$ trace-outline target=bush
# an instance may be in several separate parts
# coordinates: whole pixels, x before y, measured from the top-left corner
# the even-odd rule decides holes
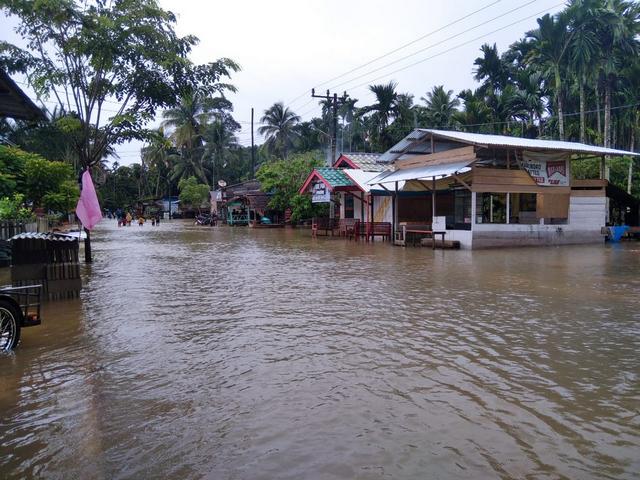
[[[31,210],[24,206],[24,195],[20,194],[14,194],[13,197],[5,197],[0,199],[0,220],[14,220],[28,222],[33,221],[35,217]]]

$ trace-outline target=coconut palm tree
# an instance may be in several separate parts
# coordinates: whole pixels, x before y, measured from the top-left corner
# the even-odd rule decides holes
[[[637,37],[639,32],[638,17],[640,13],[640,5],[622,0],[609,0],[599,12],[596,25],[598,41],[600,48],[600,68],[604,83],[605,92],[604,107],[604,147],[611,147],[611,118],[612,98],[614,87],[621,65],[630,58],[637,56],[640,49]]]
[[[593,77],[593,73],[596,68],[597,60],[601,57],[597,34],[597,19],[600,13],[602,5],[602,0],[571,0],[564,14],[568,20],[568,26],[572,33],[569,45],[569,61],[579,87],[580,131],[580,139],[581,143],[586,143],[586,120],[585,116],[586,106],[586,96],[585,89],[589,79]]]
[[[156,181],[154,198],[158,198],[160,194],[160,185],[162,181],[168,182],[168,175],[171,167],[169,158],[173,151],[173,146],[169,137],[165,136],[164,128],[161,127],[152,133],[149,143],[142,148],[141,156],[143,161],[150,169],[154,169],[156,173]]]
[[[464,103],[462,110],[454,114],[455,122],[464,127],[465,130],[473,132],[494,133],[491,124],[491,112],[486,103],[482,87],[473,91],[469,89],[461,91],[458,96]]]
[[[481,49],[483,56],[475,59],[474,64],[476,67],[474,70],[474,78],[478,81],[483,81],[483,87],[486,89],[492,89],[495,91],[500,91],[505,88],[509,78],[509,71],[506,64],[499,55],[495,42],[494,45],[482,44]]]
[[[363,107],[360,111],[360,115],[364,115],[368,113],[374,113],[378,126],[378,132],[381,133],[387,128],[396,111],[397,93],[396,91],[397,83],[392,81],[387,84],[370,85],[369,90],[375,95],[376,103]]]
[[[283,158],[287,158],[288,151],[292,146],[297,135],[296,126],[300,121],[300,117],[287,107],[284,106],[283,102],[277,102],[264,112],[261,122],[263,125],[257,131],[266,137],[266,146],[269,152],[275,153]]]
[[[210,163],[211,167],[211,180],[213,189],[215,189],[215,178],[220,179],[221,174],[226,165],[226,155],[229,150],[239,147],[237,138],[234,132],[239,129],[239,125],[233,119],[220,116],[206,126],[203,136],[206,142],[203,155],[203,163]],[[203,167],[207,170],[207,164]]]
[[[554,79],[554,93],[557,110],[559,133],[560,138],[564,140],[564,119],[562,85],[562,70],[565,66],[567,50],[571,37],[567,27],[568,21],[565,15],[553,16],[547,14],[537,20],[538,28],[527,33],[527,37],[532,40],[532,49],[529,55],[529,60],[534,68],[538,68],[549,77]]]
[[[163,112],[163,119],[162,126],[172,132],[171,137],[176,147],[180,149],[185,148],[189,149],[196,148],[202,145],[202,138],[203,128],[208,122],[212,114],[212,108],[199,93],[190,93],[182,96],[179,103],[176,107]]]
[[[453,90],[445,91],[443,85],[433,87],[432,92],[428,92],[425,97],[420,98],[426,105],[425,113],[426,119],[430,125],[439,128],[448,128],[454,126],[455,122],[455,115],[457,111],[457,107],[460,105],[460,101],[457,97],[453,96]]]

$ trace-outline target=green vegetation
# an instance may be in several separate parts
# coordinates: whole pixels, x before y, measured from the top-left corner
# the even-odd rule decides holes
[[[0,7],[21,21],[17,33],[30,44],[28,51],[0,42],[0,66],[10,72],[25,72],[38,95],[57,106],[47,114],[51,122],[30,125],[23,122],[0,122],[0,135],[27,152],[37,153],[49,161],[63,161],[73,167],[73,177],[85,166],[92,166],[104,208],[135,206],[140,200],[178,194],[180,181],[194,177],[199,184],[215,187],[219,179],[231,184],[254,178],[250,149],[238,141],[239,123],[233,116],[233,105],[224,94],[236,90],[227,80],[240,67],[226,57],[206,65],[195,65],[187,58],[197,39],[192,36],[179,37],[175,32],[175,15],[162,9],[152,0],[80,3],[74,0],[0,0]],[[493,44],[483,44],[471,68],[479,85],[456,93],[444,85],[427,85],[414,95],[392,81],[369,85],[374,100],[367,105],[350,97],[338,109],[337,151],[383,152],[417,127],[451,129],[537,138],[561,139],[635,150],[640,126],[640,3],[624,0],[570,0],[559,14],[539,17],[536,29],[526,32],[503,53]],[[318,151],[329,152],[333,121],[330,101],[321,100],[319,116],[304,122],[291,106],[278,101],[263,112],[258,130],[265,142],[256,152],[257,177],[276,194],[272,206],[279,208],[292,207],[297,218],[306,217],[313,207],[295,192],[309,171],[301,159],[319,158]],[[31,203],[62,210],[71,185],[36,194],[20,181],[26,162],[4,157],[0,151],[0,197],[23,191]],[[640,175],[632,159],[620,158],[608,160],[611,181],[640,196]],[[132,139],[145,139],[139,162],[129,166],[107,165],[107,159],[114,156],[114,146]],[[598,162],[582,161],[572,169],[577,177],[598,176]],[[163,128],[149,131],[146,124],[160,116]]]
[[[300,195],[298,191],[311,170],[324,164],[322,157],[318,152],[308,152],[293,155],[285,160],[276,160],[263,164],[256,173],[256,177],[261,183],[263,191],[274,193],[269,206],[274,209],[283,211],[290,207],[292,211],[291,221],[296,222],[304,218],[310,218],[321,210],[328,207],[311,203],[310,195]]]
[[[65,214],[75,207],[79,195],[79,191],[71,165],[63,162],[53,162],[45,159],[37,154],[26,152],[18,148],[0,145],[0,190],[0,197],[3,201],[3,219],[13,214],[18,215],[16,219],[23,219],[26,214],[22,209],[27,203],[34,207],[43,207],[47,209]]]
[[[179,198],[182,204],[190,206],[199,210],[204,203],[206,203],[209,197],[209,187],[205,184],[199,183],[197,177],[188,177],[180,180],[178,187],[180,191]]]
[[[6,197],[0,198],[0,220],[32,221],[35,217],[32,211],[24,206],[24,195],[17,193],[10,197]]]

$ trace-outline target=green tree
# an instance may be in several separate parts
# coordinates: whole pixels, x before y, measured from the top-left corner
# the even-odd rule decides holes
[[[567,29],[568,21],[565,15],[553,16],[547,14],[537,20],[538,28],[526,34],[532,41],[532,49],[529,55],[531,62],[548,76],[554,79],[554,94],[557,110],[558,126],[560,139],[565,139],[564,124],[564,117],[562,87],[562,70],[566,62],[566,53],[571,37]]]
[[[444,87],[442,85],[433,87],[432,91],[427,93],[425,97],[421,97],[421,100],[425,102],[426,106],[425,112],[426,116],[426,121],[432,126],[438,128],[449,128],[454,126],[457,110],[460,103],[459,99],[453,96],[453,90],[445,91]]]
[[[108,174],[105,182],[98,190],[101,200],[101,205],[104,207],[114,211],[119,208],[131,208],[135,207],[138,201],[138,187],[133,167],[127,166],[120,166],[116,163],[112,171]]]
[[[33,201],[35,206],[39,207],[44,206],[43,199],[48,194],[58,194],[64,181],[75,181],[72,167],[68,164],[63,162],[55,162],[49,161],[43,158],[37,158],[34,157],[27,159],[25,163],[24,174],[24,188],[28,199]]]
[[[76,207],[80,192],[77,182],[74,180],[66,180],[61,182],[56,191],[49,192],[44,195],[42,200],[43,204],[48,210],[66,213],[70,212]]]
[[[288,153],[293,144],[297,134],[296,126],[301,118],[281,102],[277,102],[264,112],[264,114],[260,121],[263,125],[257,131],[266,137],[266,146],[269,152],[277,155],[281,158],[287,158]]]
[[[17,71],[25,72],[38,95],[53,98],[63,112],[73,113],[73,130],[77,140],[75,147],[80,163],[84,167],[96,165],[104,158],[109,146],[133,139],[147,138],[146,123],[153,119],[157,109],[175,105],[177,97],[196,91],[208,97],[234,87],[219,80],[239,68],[233,60],[223,59],[204,65],[192,65],[187,56],[198,40],[192,36],[180,37],[174,32],[175,15],[159,7],[155,0],[81,2],[74,0],[47,0],[36,2],[24,0],[0,0],[0,6],[21,21],[16,31],[28,43],[29,49],[24,50],[6,42],[0,42],[0,65],[11,73]]]
[[[474,72],[474,78],[478,81],[483,81],[482,85],[485,90],[502,91],[506,86],[509,79],[509,72],[506,64],[499,55],[495,42],[492,47],[488,44],[483,44],[480,49],[483,53],[483,57],[477,57],[474,62],[475,67]]]
[[[270,208],[282,211],[288,208],[292,208],[292,221],[296,222],[304,218],[310,218],[320,207],[311,203],[310,195],[302,195],[298,193],[309,173],[315,168],[324,164],[322,156],[318,151],[292,155],[288,160],[279,160],[266,163],[259,168],[255,177],[260,181],[262,190],[274,193],[269,204]]]
[[[168,187],[171,166],[169,157],[173,149],[171,141],[165,134],[164,128],[160,127],[159,129],[152,133],[147,144],[142,148],[141,155],[143,159],[149,166],[150,170],[153,171],[155,180],[154,198],[159,198],[161,191],[161,183]]]
[[[610,147],[612,139],[612,125],[611,116],[613,95],[621,66],[630,59],[637,57],[639,49],[637,37],[640,32],[638,22],[638,17],[640,13],[640,7],[637,3],[620,0],[608,0],[598,16],[596,25],[599,48],[601,54],[600,61],[602,78],[604,79],[605,94],[604,103],[604,147]]]
[[[0,145],[0,198],[12,196],[15,192],[24,192],[24,183],[23,185],[25,162],[30,158],[41,158],[34,154],[26,152],[18,148]]]
[[[397,86],[396,82],[392,81],[386,84],[369,85],[369,90],[375,95],[376,101],[374,104],[361,108],[359,112],[360,116],[367,115],[375,127],[375,138],[378,148],[386,150],[391,146],[392,140],[387,131],[388,126],[397,113],[397,106],[398,94],[396,90]]]
[[[15,193],[11,196],[0,197],[0,220],[7,220],[30,221],[34,220],[34,215],[32,211],[24,205],[24,194]]]
[[[579,88],[580,130],[580,142],[586,143],[586,87],[589,79],[594,78],[594,72],[601,54],[597,34],[597,22],[601,12],[602,0],[571,0],[564,14],[568,20],[568,26],[571,31],[571,38],[569,44],[569,60],[571,68],[577,80]]]
[[[199,211],[203,203],[206,202],[209,196],[209,189],[208,185],[199,183],[197,177],[187,177],[189,178],[184,178],[179,182],[178,187],[180,191],[179,197],[182,205],[189,206],[193,208],[197,208]]]

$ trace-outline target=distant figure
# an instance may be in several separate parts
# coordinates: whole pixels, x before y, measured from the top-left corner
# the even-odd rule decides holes
[[[145,221],[145,219],[141,214],[138,218],[138,224],[139,226],[143,226]]]
[[[153,215],[151,218],[152,226],[155,226],[156,222],[155,218]]]
[[[156,226],[159,226],[160,222],[160,213],[156,213]]]
[[[125,217],[127,226],[131,226],[132,216],[130,212],[127,212]]]

